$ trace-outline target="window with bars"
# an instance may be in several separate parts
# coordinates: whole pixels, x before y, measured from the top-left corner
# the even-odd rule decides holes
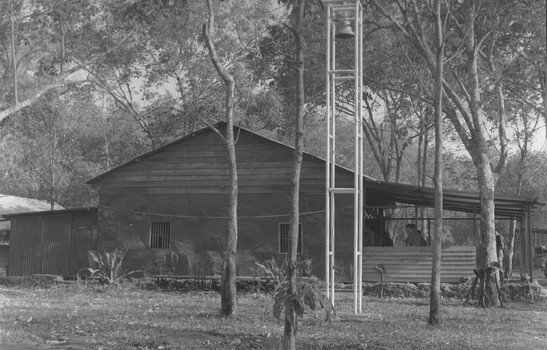
[[[288,253],[290,244],[290,223],[279,223],[278,228],[278,237],[279,237],[278,241],[279,253]],[[297,253],[302,253],[303,243],[303,226],[300,222],[299,227],[298,240]]]
[[[150,231],[150,249],[170,249],[171,233],[171,222],[151,222]]]

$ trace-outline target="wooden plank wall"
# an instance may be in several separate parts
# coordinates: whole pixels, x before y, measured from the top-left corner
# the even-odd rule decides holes
[[[141,269],[154,274],[155,252],[148,248],[151,221],[170,221],[172,231],[172,246],[180,257],[176,273],[192,275],[198,270],[214,270],[214,262],[206,252],[223,250],[215,237],[225,232],[226,223],[222,217],[227,215],[226,201],[229,188],[229,172],[225,147],[220,138],[212,131],[207,131],[172,144],[104,175],[99,182],[99,244],[101,248],[118,246],[131,249],[123,263],[129,269]],[[235,129],[238,173],[238,202],[239,228],[238,259],[242,262],[253,259],[262,262],[278,253],[278,224],[289,220],[293,149],[243,130]],[[306,153],[303,162],[301,176],[301,200],[300,205],[304,230],[304,257],[312,259],[313,273],[321,277],[324,273],[324,239],[325,161]],[[353,240],[339,234],[336,240],[337,253],[336,276],[341,280],[351,280]],[[337,232],[351,232],[353,225],[353,198],[349,194],[336,198]],[[337,187],[353,187],[353,173],[337,167]],[[252,263],[239,263],[238,273],[248,274]]]
[[[218,135],[210,130],[196,137],[184,140],[116,170],[101,179],[99,192],[100,196],[109,194],[126,195],[135,193],[151,195],[201,193],[227,193],[229,171],[225,147]],[[292,149],[245,131],[236,130],[237,140],[236,148],[238,173],[238,188],[240,193],[290,193],[292,166]],[[306,193],[324,193],[325,166],[323,161],[309,155],[305,155],[301,178],[301,192]],[[343,187],[352,184],[353,174],[338,168],[339,186]]]
[[[411,282],[415,283],[424,282],[430,283],[431,279],[432,260],[431,247],[363,247],[363,281],[376,282],[380,281],[380,273],[375,267],[380,264],[384,266],[384,281],[391,282]],[[473,271],[476,267],[476,248],[469,246],[448,247],[442,250],[441,271],[441,283],[453,283],[460,282],[462,277],[473,276]]]

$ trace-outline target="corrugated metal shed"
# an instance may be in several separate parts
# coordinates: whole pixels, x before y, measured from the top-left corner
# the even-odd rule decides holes
[[[46,211],[51,209],[51,204],[45,201],[35,199],[13,196],[0,194],[0,229],[9,228],[9,221],[5,220],[4,216],[6,215],[18,213],[23,213],[41,211]],[[54,210],[60,210],[65,208],[55,203],[54,206]]]
[[[9,253],[10,243],[9,239],[10,235],[10,221],[3,216],[16,213],[42,211],[51,210],[51,204],[45,201],[35,199],[6,195],[0,194],[0,276],[5,276],[9,260]],[[59,210],[64,208],[55,203],[54,206],[54,210]]]
[[[0,194],[0,216],[7,214],[11,214],[29,212],[42,211],[46,211],[51,209],[51,204],[48,202],[36,199],[13,196]],[[61,210],[65,208],[56,203],[54,205],[54,210]]]
[[[26,276],[34,274],[75,275],[80,269],[88,266],[88,251],[96,249],[97,241],[97,208],[82,208],[80,209],[68,209],[64,210],[9,214],[5,216],[12,223],[9,256],[8,276]]]

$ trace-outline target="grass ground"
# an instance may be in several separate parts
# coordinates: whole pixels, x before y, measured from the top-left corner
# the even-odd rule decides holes
[[[239,296],[240,315],[232,318],[218,317],[220,301],[218,294],[213,292],[169,293],[144,290],[134,285],[117,288],[92,288],[79,284],[53,286],[47,289],[0,286],[0,350],[25,349],[136,349],[141,350],[166,349],[275,349],[283,327],[264,309],[272,303],[267,295],[250,293]],[[383,299],[365,297],[362,315],[354,315],[352,294],[339,293],[336,302],[338,316],[331,322],[325,322],[321,313],[308,312],[300,322],[297,343],[299,349],[547,349],[547,303],[508,303],[506,308],[483,309],[472,306],[462,306],[461,300],[443,300],[443,324],[437,328],[427,325],[428,299],[395,298]]]

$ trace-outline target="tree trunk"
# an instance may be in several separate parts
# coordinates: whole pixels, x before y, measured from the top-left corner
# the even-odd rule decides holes
[[[37,101],[45,94],[53,89],[68,84],[64,80],[73,72],[77,69],[72,69],[55,78],[53,82],[49,84],[42,87],[31,95],[25,100],[19,103],[13,105],[0,111],[0,126],[8,118],[12,115],[21,110],[31,105]]]
[[[421,163],[419,166],[420,171],[418,175],[419,179],[418,182],[418,186],[426,186],[427,172],[427,164],[428,158],[427,156],[429,147],[429,143],[428,126],[423,108],[420,112],[420,134],[422,138]],[[423,218],[427,216],[427,208],[423,207],[419,209],[419,215]],[[422,220],[422,226],[425,232],[426,226],[429,231],[430,229],[430,220]],[[429,241],[428,244],[432,244]],[[442,123],[442,117],[441,120]]]
[[[214,16],[212,0],[206,0],[209,15],[208,21],[203,27],[203,33],[211,60],[214,67],[226,86],[226,97],[225,101],[226,111],[226,131],[223,139],[228,153],[229,173],[228,226],[227,230],[226,245],[224,253],[224,266],[221,284],[221,315],[237,315],[236,263],[238,227],[237,220],[237,201],[238,197],[237,178],[237,168],[234,135],[233,115],[235,83],[233,76],[226,71],[219,63],[215,47],[211,37],[214,25]]]
[[[238,188],[237,187],[237,172],[235,148],[233,129],[233,117],[227,118],[226,135],[226,144],[229,160],[230,188],[228,212],[229,210],[228,229],[224,261],[224,267],[221,290],[221,314],[226,315],[233,315],[237,313],[236,267],[237,245],[238,230],[237,211]],[[231,111],[233,108],[234,84],[229,84],[227,90],[227,109],[229,104]]]
[[[507,254],[505,255],[504,268],[505,279],[512,279],[512,274],[513,264],[512,264],[514,252],[514,247],[516,232],[516,219],[512,219],[510,223],[509,236],[507,242]]]
[[[422,170],[421,178],[422,176],[421,182],[422,186],[426,186],[426,181],[427,175],[426,177],[427,171],[427,159],[428,159],[427,155],[429,147],[429,136],[428,129],[427,125],[425,125],[424,130],[424,135],[423,152],[422,161],[423,163],[421,168]]]
[[[516,231],[517,225],[516,219],[510,220],[509,234],[506,246],[506,253],[504,256],[503,266],[504,270],[504,277],[511,280],[513,272],[513,265],[514,247],[516,235]],[[527,139],[528,141],[529,134],[525,132],[525,137],[524,144],[521,150],[520,156],[521,156],[519,163],[517,189],[515,193],[518,197],[520,194],[522,189],[524,172],[526,168],[525,164],[525,160],[527,156],[528,144]]]
[[[57,145],[57,130],[53,126],[53,133],[51,143],[50,157],[49,161],[50,173],[50,184],[49,182],[50,192],[49,194],[50,198],[50,210],[53,211],[55,202],[55,190],[57,179],[56,181],[55,170],[56,157]]]
[[[443,212],[443,169],[442,146],[442,119],[443,114],[442,107],[443,96],[444,48],[443,29],[441,15],[441,0],[435,0],[435,21],[437,45],[436,56],[436,70],[434,78],[435,137],[435,174],[434,178],[435,188],[435,212],[434,229],[432,249],[432,273],[431,278],[430,301],[429,324],[436,325],[441,324],[441,291],[440,287],[441,281],[442,230],[443,222],[442,218]]]
[[[60,35],[61,41],[60,46],[61,44],[60,70],[60,74],[62,74],[64,70],[64,66],[66,55],[66,42],[65,44],[66,36],[66,29],[64,25],[62,16],[60,13],[60,19],[59,23],[60,27]]]
[[[17,71],[16,48],[16,39],[15,18],[15,14],[13,5],[13,1],[10,1],[10,5],[11,29],[11,54],[13,74],[13,81],[14,105],[17,105],[19,103],[18,94],[18,82]]]
[[[476,6],[474,1],[467,0],[465,11],[465,28],[468,33],[464,41],[464,45],[467,58],[467,86],[469,93],[469,107],[473,126],[474,134],[468,149],[477,170],[477,177],[481,204],[480,229],[481,241],[478,248],[479,255],[478,260],[479,268],[487,268],[491,262],[497,262],[497,257],[495,233],[495,213],[494,192],[496,180],[488,154],[489,150],[484,129],[484,114],[482,106],[478,67],[478,53],[475,35]],[[499,305],[496,289],[491,280],[487,289],[490,295],[488,296],[494,305]],[[496,168],[500,171],[503,163],[500,157],[500,163]],[[500,123],[499,128],[505,128],[504,124]],[[500,279],[498,274],[496,279]]]
[[[544,117],[544,122],[546,126],[547,124],[547,87],[545,87],[543,93],[543,99]],[[545,76],[544,81],[546,81],[545,85],[546,84],[547,86],[547,60],[545,60],[546,64],[546,69],[544,75]],[[545,128],[546,132],[546,140],[547,138],[547,127]]]
[[[479,268],[487,268],[493,262],[497,262],[497,256],[495,232],[495,215],[494,194],[495,180],[487,154],[477,155],[475,163],[477,170],[481,206],[480,223],[480,240],[478,248],[478,264]],[[494,280],[487,286],[488,298],[492,301],[493,305],[499,306],[498,298]],[[499,279],[499,274],[496,274],[496,279]]]
[[[302,34],[305,0],[299,0],[296,10],[296,25],[294,29],[296,66],[297,73],[295,82],[296,86],[295,131],[295,146],[293,158],[293,165],[291,182],[292,188],[291,192],[290,247],[290,254],[288,266],[288,277],[290,285],[289,294],[294,297],[297,292],[297,253],[299,230],[299,217],[300,175],[303,156],[303,128],[304,106],[304,61],[303,38]],[[281,347],[285,350],[296,350],[297,316],[290,297],[285,304],[285,317],[284,332]]]
[[[416,186],[422,186],[421,182],[422,178],[422,165],[423,163],[422,158],[423,150],[422,152],[423,142],[423,116],[420,114],[419,132],[418,143],[417,153],[416,168],[417,171]]]
[[[482,4],[474,0],[459,1],[463,23],[461,30],[461,40],[465,64],[466,80],[459,82],[457,89],[447,81],[443,81],[446,114],[473,160],[477,171],[479,191],[481,198],[481,236],[482,240],[479,246],[479,267],[483,267],[496,260],[494,205],[494,197],[495,177],[489,157],[489,147],[486,134],[484,113],[482,106],[481,93],[485,87],[480,85],[480,78],[478,66],[478,56],[481,51],[481,47],[490,33],[476,33],[475,26],[479,17]],[[430,48],[426,33],[422,15],[415,1],[411,1],[409,7],[414,6],[414,10],[401,10],[400,17],[393,16],[378,0],[370,0],[403,35],[410,40],[423,57],[431,73],[435,74],[436,68],[435,57]],[[504,167],[506,152],[502,149],[500,159],[495,169],[499,172]],[[497,125],[500,129],[506,127],[502,117]],[[499,138],[505,138],[504,130],[499,130]],[[504,148],[505,140],[501,140],[499,148]]]
[[[541,89],[541,93],[543,100],[543,112],[544,122],[546,126],[547,124],[547,58],[545,61],[544,59],[544,64],[543,68],[540,68],[538,73],[539,75],[539,80]],[[545,129],[546,134],[545,135],[547,141],[547,126]]]

